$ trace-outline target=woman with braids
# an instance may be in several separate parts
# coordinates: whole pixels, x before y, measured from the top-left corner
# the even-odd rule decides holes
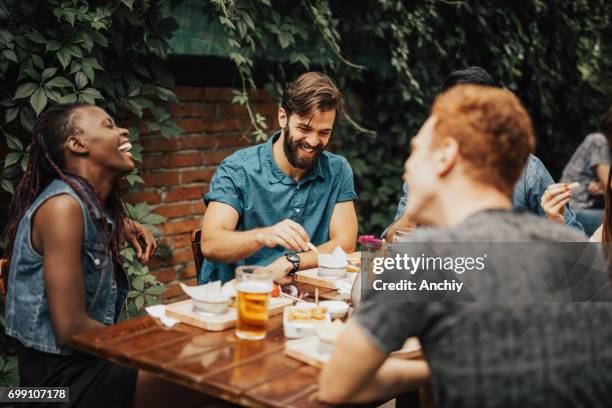
[[[101,108],[88,104],[52,105],[40,115],[35,125],[29,165],[14,194],[8,228],[10,262],[5,317],[6,333],[18,340],[18,359],[21,386],[70,386],[70,406],[85,407],[126,407],[131,406],[138,377],[136,401],[141,390],[145,394],[152,380],[136,371],[76,352],[68,347],[68,341],[75,334],[103,327],[116,322],[122,310],[129,288],[127,277],[121,266],[119,251],[125,238],[130,241],[143,261],[147,261],[155,247],[152,235],[140,226],[128,221],[119,197],[117,181],[135,167],[127,130],[116,126],[112,118]],[[144,252],[137,241],[143,237],[147,247]],[[159,393],[165,388],[154,385]]]

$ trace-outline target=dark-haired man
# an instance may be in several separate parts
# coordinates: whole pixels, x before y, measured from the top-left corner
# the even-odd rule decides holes
[[[570,248],[559,243],[570,243],[581,252],[588,247],[583,234],[529,213],[512,211],[511,195],[534,144],[531,120],[517,97],[504,90],[471,85],[459,85],[437,97],[430,116],[413,139],[411,153],[405,164],[404,178],[412,194],[406,211],[414,221],[437,227],[416,232],[403,247],[393,249],[416,258],[424,251],[438,259],[465,260],[467,243],[480,254],[485,250],[485,269],[462,273],[460,280],[470,287],[469,296],[461,298],[444,297],[412,290],[394,296],[393,290],[370,290],[338,341],[330,359],[322,370],[319,382],[319,398],[328,403],[361,402],[388,399],[430,381],[439,407],[612,407],[612,346],[608,340],[612,334],[612,303],[594,295],[609,287],[609,278],[605,268],[591,269],[585,275],[578,275],[576,265],[568,267],[559,248]],[[401,348],[405,340],[414,336],[419,338],[426,361],[386,358],[390,353]],[[414,270],[389,270],[378,276],[396,284],[416,273],[428,281],[439,279],[437,272],[446,265],[433,272],[425,267]],[[598,248],[592,248],[587,259],[603,260]],[[454,279],[460,273],[449,271]]]
[[[278,111],[278,119],[281,129],[268,142],[238,151],[222,161],[211,182],[210,191],[203,197],[207,207],[203,220],[201,247],[205,260],[199,276],[199,283],[218,280],[225,281],[233,279],[235,266],[243,264],[269,265],[277,280],[298,270],[316,266],[316,254],[307,247],[309,243],[316,245],[320,252],[332,252],[337,245],[349,253],[354,250],[357,233],[357,219],[353,202],[356,198],[351,167],[343,157],[325,151],[330,139],[335,119],[342,111],[341,93],[330,78],[317,72],[309,72],[302,75],[289,85],[283,95],[281,106]]]
[[[514,209],[523,210],[542,216],[559,223],[567,225],[581,232],[584,231],[581,224],[576,220],[576,216],[570,204],[572,193],[567,184],[555,185],[556,188],[548,188],[555,184],[552,177],[542,162],[534,155],[530,154],[522,174],[515,186],[512,198]],[[485,69],[475,66],[471,66],[464,69],[452,72],[445,80],[441,90],[443,92],[458,84],[471,84],[489,87],[496,87],[495,82]],[[414,221],[410,219],[404,211],[408,202],[409,192],[406,184],[403,183],[403,194],[398,205],[394,221],[385,231],[382,236],[391,241],[397,229],[414,226]]]

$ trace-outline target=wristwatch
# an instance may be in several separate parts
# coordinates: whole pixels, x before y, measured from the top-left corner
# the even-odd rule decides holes
[[[293,266],[292,270],[287,274],[290,276],[294,276],[298,269],[299,269],[300,261],[300,257],[294,252],[290,252],[286,254],[285,255],[286,258]]]

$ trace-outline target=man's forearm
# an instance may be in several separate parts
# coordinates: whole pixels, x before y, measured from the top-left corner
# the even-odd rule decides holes
[[[335,238],[320,245],[317,248],[320,253],[331,253],[336,247],[340,246],[347,254],[351,253],[355,251],[355,244],[349,244],[346,239],[339,238]],[[308,251],[297,254],[300,258],[300,270],[309,269],[316,267],[318,263],[317,254],[313,251]]]
[[[416,390],[429,381],[429,368],[426,362],[422,360],[403,360],[394,358],[390,358],[385,361],[371,381],[366,382],[360,390],[352,396],[350,400],[344,402],[357,403],[386,400],[407,392]]]
[[[259,228],[246,231],[232,231],[221,229],[205,232],[204,230],[201,241],[201,248],[203,256],[210,261],[228,263],[235,262],[248,257],[263,247],[263,245],[258,239]]]

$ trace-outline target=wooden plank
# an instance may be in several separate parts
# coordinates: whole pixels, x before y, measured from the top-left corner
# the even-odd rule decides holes
[[[237,317],[237,311],[235,307],[230,307],[226,313],[220,314],[207,314],[195,313],[192,308],[192,299],[167,305],[166,310],[167,316],[175,318],[184,323],[209,331],[221,331],[229,329],[236,325]],[[293,304],[293,300],[282,297],[271,297],[269,303],[269,307],[268,311],[270,316],[282,314],[285,307]]]
[[[284,345],[284,337],[282,325],[282,318],[276,319],[276,327],[270,330],[264,340],[256,341],[241,340],[235,337],[229,346],[210,350],[203,353],[192,358],[186,359],[165,365],[164,369],[170,372],[187,377],[195,381],[201,382],[204,377],[214,375],[216,372],[228,369],[235,366],[249,362],[257,357],[274,352],[282,352]]]
[[[249,389],[274,379],[280,376],[284,376],[290,372],[303,366],[303,364],[285,356],[279,352],[263,355],[258,358],[246,363],[237,365],[205,377],[204,382],[216,385],[222,389],[231,390],[237,390],[242,393]]]
[[[164,369],[167,365],[174,364],[180,361],[184,361],[214,349],[226,347],[234,341],[234,331],[216,332],[204,332],[200,329],[200,334],[178,340],[166,345],[161,348],[151,349],[137,353],[131,356],[134,362],[155,369],[160,368]]]
[[[73,336],[70,340],[70,346],[85,351],[89,350],[94,351],[99,349],[104,343],[118,339],[124,339],[143,330],[148,329],[157,325],[156,321],[152,318],[148,316],[123,321],[117,324],[100,329],[87,332]]]
[[[247,391],[245,395],[255,400],[277,407],[286,407],[285,401],[293,399],[302,394],[307,392],[317,385],[319,370],[313,367],[304,366],[287,374],[276,378],[262,384]]]
[[[340,281],[345,283],[351,287],[354,282],[359,273],[353,273],[349,272],[345,278],[339,279],[334,279],[318,275],[318,268],[313,268],[311,269],[304,270],[296,272],[296,281],[301,282],[307,283],[324,288],[336,290],[337,289],[336,282]]]

